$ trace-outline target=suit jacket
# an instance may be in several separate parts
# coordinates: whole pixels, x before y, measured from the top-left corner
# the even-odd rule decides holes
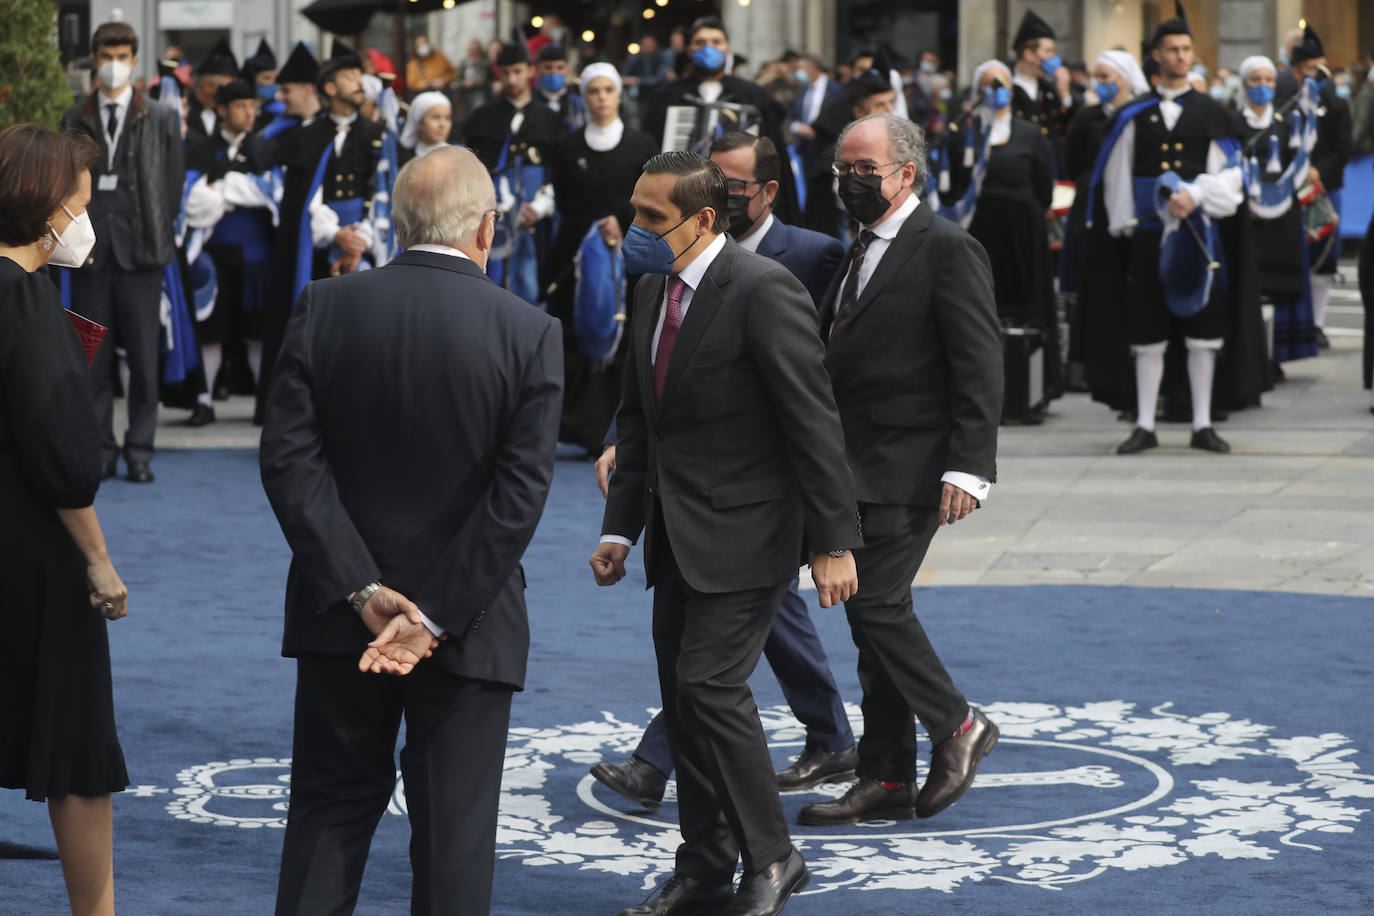
[[[685,582],[698,591],[716,593],[767,587],[795,576],[805,545],[811,552],[859,547],[853,483],[845,460],[839,420],[822,363],[823,350],[815,325],[815,311],[800,283],[778,263],[745,251],[728,238],[694,293],[671,353],[661,404],[654,404],[652,342],[668,277],[647,274],[635,288],[632,344],[625,370],[623,398],[618,414],[617,467],[611,481],[602,532],[636,540],[645,527],[644,559],[649,585],[653,585],[656,520],[660,517]]]
[[[780,263],[803,283],[818,310],[822,299],[845,255],[844,246],[837,240],[822,233],[786,224],[775,217],[773,224],[757,247],[757,253]]]
[[[293,554],[287,585],[283,654],[361,654],[371,636],[344,598],[376,578],[407,596],[450,635],[428,662],[463,676],[522,686],[529,641],[520,559],[538,523],[551,480],[562,393],[562,337],[559,323],[495,285],[474,262],[438,254],[409,251],[383,268],[310,283],[294,308],[267,402],[260,456],[263,483]]]
[[[826,294],[820,324],[830,346],[825,365],[830,372],[860,502],[934,508],[940,504],[942,475],[949,470],[969,473],[995,481],[997,433],[1003,402],[1003,348],[989,260],[982,246],[954,223],[936,215],[922,202],[889,245],[859,297],[851,318],[833,339],[829,338],[844,270],[839,271]]]

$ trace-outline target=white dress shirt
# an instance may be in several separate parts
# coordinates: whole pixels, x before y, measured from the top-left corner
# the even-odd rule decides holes
[[[708,103],[713,103],[718,101],[723,92],[723,84],[718,80],[704,80],[700,82],[697,95],[703,100]]]
[[[133,92],[132,84],[128,84],[112,98],[102,92],[98,94],[97,119],[107,142],[107,171],[113,171],[116,151],[126,125]],[[108,130],[109,113],[108,104],[115,104],[117,108],[117,121],[115,134],[111,135]]]
[[[677,275],[685,285],[680,302],[681,322],[685,321],[694,293],[700,284],[708,268],[725,245],[726,236],[722,234],[717,236],[694,260],[680,271]],[[651,370],[667,313],[668,291],[672,281],[670,277],[661,300],[658,319],[649,349]],[[633,546],[631,540],[621,535],[606,534],[601,537],[601,543],[616,543],[629,547]]]
[[[755,231],[743,239],[736,239],[737,244],[742,248],[752,253],[757,253],[758,246],[771,229],[775,221],[772,213],[770,212],[763,224]]]
[[[918,196],[913,192],[896,211],[875,225],[867,228],[875,234],[866,251],[859,273],[856,295],[861,295],[874,273],[885,252],[899,233],[906,220],[915,212],[920,203]],[[982,504],[990,494],[992,482],[980,476],[948,469],[942,476],[942,482],[952,484],[975,498]],[[838,288],[841,295],[849,275],[848,269]]]
[[[208,135],[212,135],[214,131],[214,127],[217,120],[217,114],[213,107],[202,108],[200,115],[204,128],[204,132]]]
[[[406,250],[410,252],[425,252],[455,257],[467,260],[471,260],[468,255],[457,249],[437,244],[418,244]],[[423,608],[419,611],[423,624],[436,638],[442,636],[446,631],[424,613]]]

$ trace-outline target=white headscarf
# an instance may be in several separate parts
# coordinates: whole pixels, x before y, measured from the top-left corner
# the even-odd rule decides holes
[[[377,76],[370,74],[363,74],[361,82],[365,97],[367,101],[377,102],[383,89],[382,81]]]
[[[443,94],[436,91],[428,91],[418,94],[411,103],[407,118],[399,140],[401,146],[411,149],[416,147],[419,137],[419,126],[421,121],[430,110],[437,106],[442,105],[451,107],[451,101]]]
[[[1278,71],[1274,63],[1269,57],[1262,55],[1253,55],[1245,59],[1240,65],[1238,72],[1242,83],[1255,70],[1263,67],[1268,69],[1277,76]]]
[[[608,62],[597,62],[589,65],[580,72],[580,85],[584,91],[591,81],[596,78],[603,77],[610,79],[614,83],[618,94],[622,91],[622,79],[616,68]]]
[[[981,101],[981,90],[980,86],[983,76],[990,70],[996,68],[1004,72],[1006,76],[1006,84],[1009,89],[1012,85],[1012,73],[1009,67],[1001,61],[996,59],[989,59],[978,65],[973,74],[970,86],[970,95],[976,101]]]
[[[1132,97],[1140,95],[1149,91],[1150,87],[1137,60],[1127,52],[1119,50],[1109,50],[1101,53],[1095,62],[1099,64],[1105,64],[1118,74],[1125,82]],[[1126,100],[1115,101],[1119,105]]]

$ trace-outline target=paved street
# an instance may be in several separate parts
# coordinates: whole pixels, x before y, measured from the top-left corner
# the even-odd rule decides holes
[[[1113,450],[1129,431],[1108,409],[1077,393],[1058,400],[1044,426],[1003,428],[1000,449],[1000,480],[986,508],[938,536],[917,582],[936,585],[1119,584],[1165,587],[1210,587],[1374,596],[1374,417],[1360,379],[1362,316],[1352,270],[1343,269],[1342,284],[1334,291],[1328,325],[1333,347],[1317,358],[1288,364],[1288,380],[1265,396],[1263,408],[1237,413],[1219,427],[1235,451],[1223,456],[1189,450],[1187,425],[1163,424],[1159,429],[1162,448],[1138,456],[1118,457]],[[239,397],[215,406],[221,421],[199,431],[178,426],[184,411],[164,410],[158,445],[164,448],[256,447],[258,429],[250,424],[251,401]]]

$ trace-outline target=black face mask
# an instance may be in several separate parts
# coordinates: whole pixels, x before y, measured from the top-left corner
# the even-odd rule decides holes
[[[755,195],[749,196],[732,194],[728,196],[727,205],[727,214],[730,220],[729,229],[729,234],[737,240],[751,228],[753,221],[748,212],[752,201],[757,195],[757,191]]]
[[[839,178],[839,196],[847,211],[861,224],[868,225],[877,221],[886,213],[891,202],[881,194],[881,183],[884,177],[879,175],[859,176],[851,172]]]

